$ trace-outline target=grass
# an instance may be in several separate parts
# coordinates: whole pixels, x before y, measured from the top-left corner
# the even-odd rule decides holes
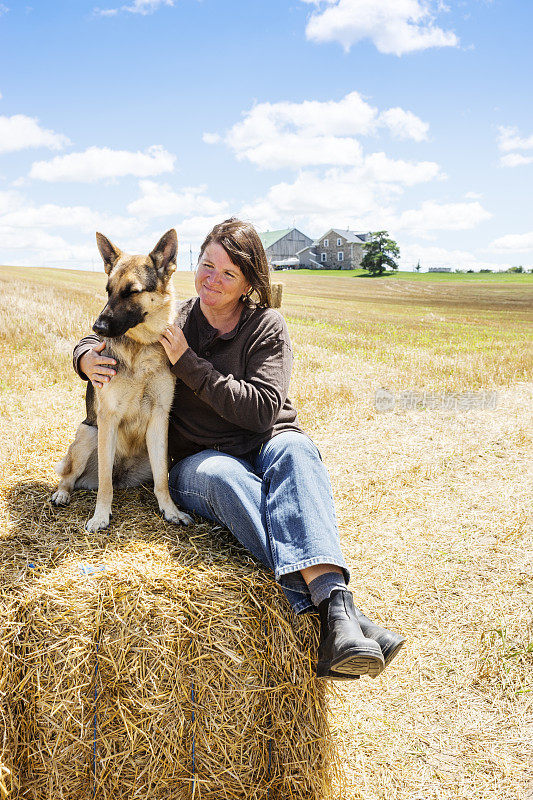
[[[301,271],[273,275],[284,287],[283,312],[288,320],[295,357],[291,394],[303,425],[319,446],[331,476],[341,537],[356,600],[370,615],[408,636],[406,650],[377,680],[338,685],[331,697],[331,717],[346,772],[345,800],[520,800],[533,788],[531,729],[533,721],[533,685],[531,464],[533,428],[530,411],[533,395],[531,334],[533,287],[530,275],[397,275],[356,281],[348,275],[306,275]],[[2,420],[2,488],[7,496],[26,481],[37,481],[43,490],[31,500],[35,527],[51,515],[43,499],[54,484],[53,463],[62,455],[83,412],[83,387],[71,370],[71,345],[86,332],[104,302],[104,274],[56,270],[0,268],[0,413]],[[379,413],[373,404],[377,388],[386,387],[396,398],[404,391],[459,393],[496,392],[496,407],[409,409],[397,404],[390,413]],[[153,525],[153,512],[134,497],[116,510],[114,531],[127,531],[130,505],[135,501],[140,527]],[[18,523],[7,501],[0,513],[0,537]],[[179,297],[194,294],[191,274],[176,274]],[[82,498],[71,512],[82,517],[88,502]]]
[[[533,284],[533,274],[525,273],[507,273],[503,272],[485,273],[438,273],[402,271],[388,271],[379,276],[371,276],[367,271],[359,269],[340,270],[332,270],[324,269],[320,270],[306,269],[290,270],[273,271],[273,281],[277,281],[280,276],[291,275],[310,275],[324,277],[349,277],[366,278],[372,280],[383,280],[387,278],[394,278],[407,281],[444,283],[449,282],[475,282],[480,285],[485,282],[518,283]]]

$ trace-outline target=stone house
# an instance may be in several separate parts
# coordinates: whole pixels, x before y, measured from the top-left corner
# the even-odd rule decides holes
[[[364,253],[363,244],[370,239],[370,233],[357,233],[349,230],[339,229],[330,229],[310,246],[305,247],[297,253],[301,268],[328,269],[353,269],[359,267]]]
[[[296,254],[299,261],[298,268],[321,269],[321,264],[317,260],[316,246],[314,243],[307,246],[301,250]]]
[[[313,240],[295,228],[259,233],[270,266],[274,269],[280,269],[284,267],[297,268],[300,264],[297,254],[304,247],[312,244]]]

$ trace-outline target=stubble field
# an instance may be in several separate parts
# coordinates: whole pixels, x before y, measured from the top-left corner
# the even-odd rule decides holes
[[[302,424],[318,444],[331,474],[343,549],[352,572],[350,587],[365,612],[408,637],[404,651],[378,679],[336,684],[331,691],[332,722],[346,771],[345,800],[522,800],[533,797],[533,586],[532,525],[533,275],[505,281],[505,276],[454,276],[454,280],[403,275],[377,279],[284,273],[273,276],[284,285],[283,313],[288,320],[295,356],[291,393]],[[0,267],[0,410],[2,443],[0,540],[17,526],[17,493],[26,491],[25,503],[32,503],[35,524],[53,517],[44,499],[55,484],[54,466],[83,416],[84,387],[71,369],[71,347],[89,328],[104,303],[104,274]],[[175,282],[181,299],[193,295],[192,275],[178,272]],[[384,406],[376,407],[376,391],[381,390]],[[147,508],[147,522],[156,515]]]

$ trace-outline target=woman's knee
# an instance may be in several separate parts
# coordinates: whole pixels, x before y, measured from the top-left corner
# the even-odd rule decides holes
[[[185,458],[173,466],[169,475],[169,489],[172,497],[176,503],[187,510],[192,511],[208,519],[219,521],[216,511],[216,499],[220,492],[220,486],[223,480],[224,468],[223,457],[218,452],[206,450]]]
[[[185,459],[172,468],[169,478],[170,485],[175,489],[183,491],[193,491],[203,495],[207,499],[216,498],[220,493],[231,492],[233,487],[241,487],[251,467],[235,457],[215,451],[206,450]]]
[[[310,462],[321,463],[322,459],[318,448],[312,440],[304,434],[296,432],[289,431],[276,436],[268,442],[265,451],[265,457],[272,463],[286,464],[295,467],[302,466]]]

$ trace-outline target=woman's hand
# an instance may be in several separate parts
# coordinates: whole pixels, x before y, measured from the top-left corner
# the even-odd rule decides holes
[[[78,365],[79,369],[84,373],[95,388],[100,388],[106,383],[116,374],[116,370],[110,368],[105,365],[116,365],[116,361],[101,354],[107,344],[104,341],[85,353],[79,360]]]
[[[174,365],[185,352],[188,348],[188,344],[183,332],[177,323],[174,323],[165,330],[159,340],[163,346],[171,364]]]

